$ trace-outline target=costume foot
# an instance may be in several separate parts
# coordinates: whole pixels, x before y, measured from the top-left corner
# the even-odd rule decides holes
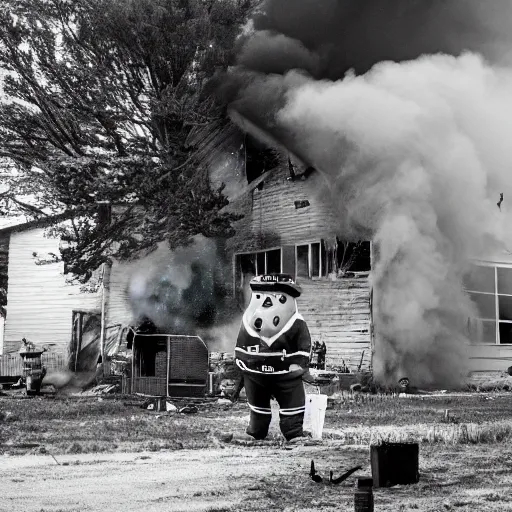
[[[287,444],[290,445],[303,445],[306,441],[310,440],[310,438],[306,436],[297,436],[299,437],[295,437],[289,440],[287,440]]]
[[[254,438],[254,437],[246,433],[234,433],[231,442],[237,444],[251,444],[258,440]]]

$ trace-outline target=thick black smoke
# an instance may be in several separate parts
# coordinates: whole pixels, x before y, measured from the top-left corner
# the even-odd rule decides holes
[[[282,74],[292,69],[303,69],[316,79],[324,78],[334,80],[341,78],[352,68],[356,74],[366,73],[377,63],[390,60],[396,62],[411,60],[425,54],[443,53],[457,55],[465,51],[484,53],[487,57],[496,59],[501,57],[504,44],[510,40],[509,32],[512,7],[510,0],[493,0],[489,2],[478,0],[294,0],[267,0],[253,21],[255,33],[248,36],[238,58],[238,65],[260,72]]]
[[[512,43],[512,0],[267,0],[241,40],[237,64],[224,76],[218,91],[230,107],[233,119],[264,142],[281,146],[321,172],[328,182],[322,197],[330,196],[340,212],[338,226],[331,226],[341,238],[372,238],[376,247],[372,280],[374,287],[374,318],[377,337],[374,365],[378,379],[394,382],[404,375],[412,376],[419,385],[448,385],[460,382],[467,371],[468,317],[478,316],[461,284],[471,256],[478,256],[493,243],[498,247],[506,237],[510,210],[495,207],[500,192],[507,191],[512,154],[509,136],[512,131],[512,73],[509,68]]]
[[[240,49],[235,66],[221,80],[219,95],[233,109],[305,161],[308,157],[291,134],[276,122],[275,115],[284,106],[286,93],[300,85],[308,78],[332,80],[342,79],[349,70],[358,75],[366,73],[376,64],[384,61],[401,62],[415,59],[421,56],[440,53],[457,56],[464,52],[479,53],[492,62],[510,62],[512,58],[512,0],[266,0],[252,19],[252,28],[239,41]],[[300,73],[286,74],[295,69]],[[254,129],[254,135],[261,135]],[[245,124],[243,129],[251,129]]]

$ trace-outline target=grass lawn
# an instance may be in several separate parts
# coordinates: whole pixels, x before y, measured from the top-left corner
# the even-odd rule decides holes
[[[267,441],[251,445],[222,442],[221,432],[243,432],[248,418],[247,406],[243,403],[228,405],[212,402],[199,405],[197,414],[153,413],[140,408],[142,401],[131,397],[85,398],[61,397],[39,397],[28,399],[0,396],[0,452],[4,465],[18,455],[47,454],[49,463],[71,459],[71,472],[84,471],[84,478],[92,478],[84,457],[92,456],[97,464],[108,464],[101,458],[141,451],[138,463],[147,463],[147,468],[160,475],[159,460],[163,457],[179,460],[182,465],[201,463],[196,470],[210,475],[207,483],[183,485],[176,493],[157,498],[163,507],[173,496],[200,510],[234,511],[238,510],[327,511],[352,510],[354,477],[338,486],[318,484],[308,478],[309,462],[314,457],[319,471],[325,475],[331,468],[338,474],[355,465],[363,465],[361,474],[370,474],[369,444],[380,439],[415,440],[420,443],[420,482],[416,485],[375,490],[375,510],[394,512],[417,510],[437,512],[445,510],[474,510],[490,512],[512,509],[512,394],[473,394],[475,395],[403,398],[388,396],[345,395],[334,402],[326,414],[324,439],[322,443],[296,447],[286,446],[275,425]],[[31,485],[32,472],[28,470],[9,482],[12,506],[16,506],[16,496]],[[126,464],[107,468],[122,481],[127,470]],[[231,467],[230,478],[215,477]],[[72,486],[76,476],[64,484],[63,476],[58,476],[62,485]],[[219,508],[211,503],[225,503]],[[252,479],[252,467],[256,473]]]
[[[8,452],[13,454],[49,450],[52,454],[127,451],[156,451],[162,449],[205,448],[217,446],[219,432],[243,432],[248,418],[248,407],[243,402],[232,405],[212,403],[197,404],[198,414],[156,413],[141,409],[142,400],[131,397],[86,398],[66,397],[49,396],[24,399],[12,397],[0,397],[0,454]],[[420,397],[401,398],[383,395],[346,395],[335,400],[326,413],[324,429],[326,441],[340,442],[344,444],[366,445],[380,440],[399,441],[412,440],[426,444],[482,444],[512,442],[512,395],[483,393],[460,396]],[[281,436],[276,427],[271,429],[268,444],[281,444]]]

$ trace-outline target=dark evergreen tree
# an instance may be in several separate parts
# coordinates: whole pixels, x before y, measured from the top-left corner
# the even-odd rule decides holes
[[[0,108],[0,156],[16,164],[16,172],[7,179],[0,197],[2,211],[22,211],[34,217],[63,213],[71,222],[56,229],[69,244],[61,253],[68,271],[86,281],[94,270],[109,257],[126,258],[154,248],[158,242],[167,240],[171,247],[188,243],[195,234],[226,237],[231,235],[234,216],[223,211],[228,202],[220,189],[212,189],[205,169],[197,165],[194,149],[186,144],[191,130],[224,116],[223,110],[208,93],[207,83],[216,71],[226,68],[231,58],[237,35],[251,8],[251,2],[232,0],[3,0],[0,10],[0,68],[5,69],[4,94]],[[110,224],[98,223],[103,204],[116,205]],[[24,200],[24,195],[35,197],[37,202]]]

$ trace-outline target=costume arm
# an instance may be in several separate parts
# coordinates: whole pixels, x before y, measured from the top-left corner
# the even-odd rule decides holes
[[[306,323],[302,320],[299,326],[297,336],[297,351],[304,352],[309,354],[308,356],[302,355],[294,357],[294,362],[293,367],[289,367],[291,371],[298,371],[297,365],[303,371],[307,370],[309,363],[311,355],[311,338],[309,330]]]

